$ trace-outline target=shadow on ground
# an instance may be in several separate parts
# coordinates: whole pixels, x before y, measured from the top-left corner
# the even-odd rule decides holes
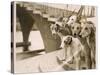
[[[43,49],[34,51],[29,51],[18,53],[16,53],[16,60],[22,60],[34,57],[40,55],[41,55],[45,53],[45,50]]]

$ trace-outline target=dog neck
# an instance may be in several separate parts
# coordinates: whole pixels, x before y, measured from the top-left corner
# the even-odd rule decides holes
[[[86,37],[86,40],[89,47],[90,47],[90,36]]]
[[[95,35],[91,34],[93,35],[91,36],[86,37],[86,41],[87,41],[89,47],[91,48],[92,46],[90,45],[94,43],[95,46]]]

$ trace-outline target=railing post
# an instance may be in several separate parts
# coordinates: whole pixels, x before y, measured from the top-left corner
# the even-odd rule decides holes
[[[24,46],[23,47],[23,51],[28,51],[29,50],[28,47],[29,47],[28,44],[29,35],[33,25],[34,21],[32,17],[30,16],[28,12],[25,8],[26,7],[20,7],[18,4],[16,9],[17,11],[17,16],[19,19],[19,20],[21,27],[23,38]]]

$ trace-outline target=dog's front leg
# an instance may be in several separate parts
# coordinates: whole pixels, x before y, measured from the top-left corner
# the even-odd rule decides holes
[[[80,61],[80,57],[77,57],[75,60],[76,64],[75,68],[77,69],[75,70],[80,70],[80,65],[81,67]]]
[[[95,51],[94,53],[93,49],[91,49],[91,57],[92,65],[92,69],[95,69],[96,68],[96,64],[95,55]]]
[[[64,47],[62,50],[62,61],[66,61],[67,56],[66,51],[66,49]]]

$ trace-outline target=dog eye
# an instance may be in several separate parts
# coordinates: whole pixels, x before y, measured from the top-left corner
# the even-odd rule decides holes
[[[70,19],[73,20],[75,19]]]
[[[79,27],[76,28],[79,29]]]
[[[62,28],[63,27],[66,25],[62,24]]]
[[[88,30],[87,26],[85,29],[86,30]]]
[[[57,31],[59,29],[56,28],[53,30]]]
[[[59,26],[57,23],[56,26]]]
[[[85,21],[84,24],[86,24]]]
[[[71,28],[74,29],[74,27]]]

